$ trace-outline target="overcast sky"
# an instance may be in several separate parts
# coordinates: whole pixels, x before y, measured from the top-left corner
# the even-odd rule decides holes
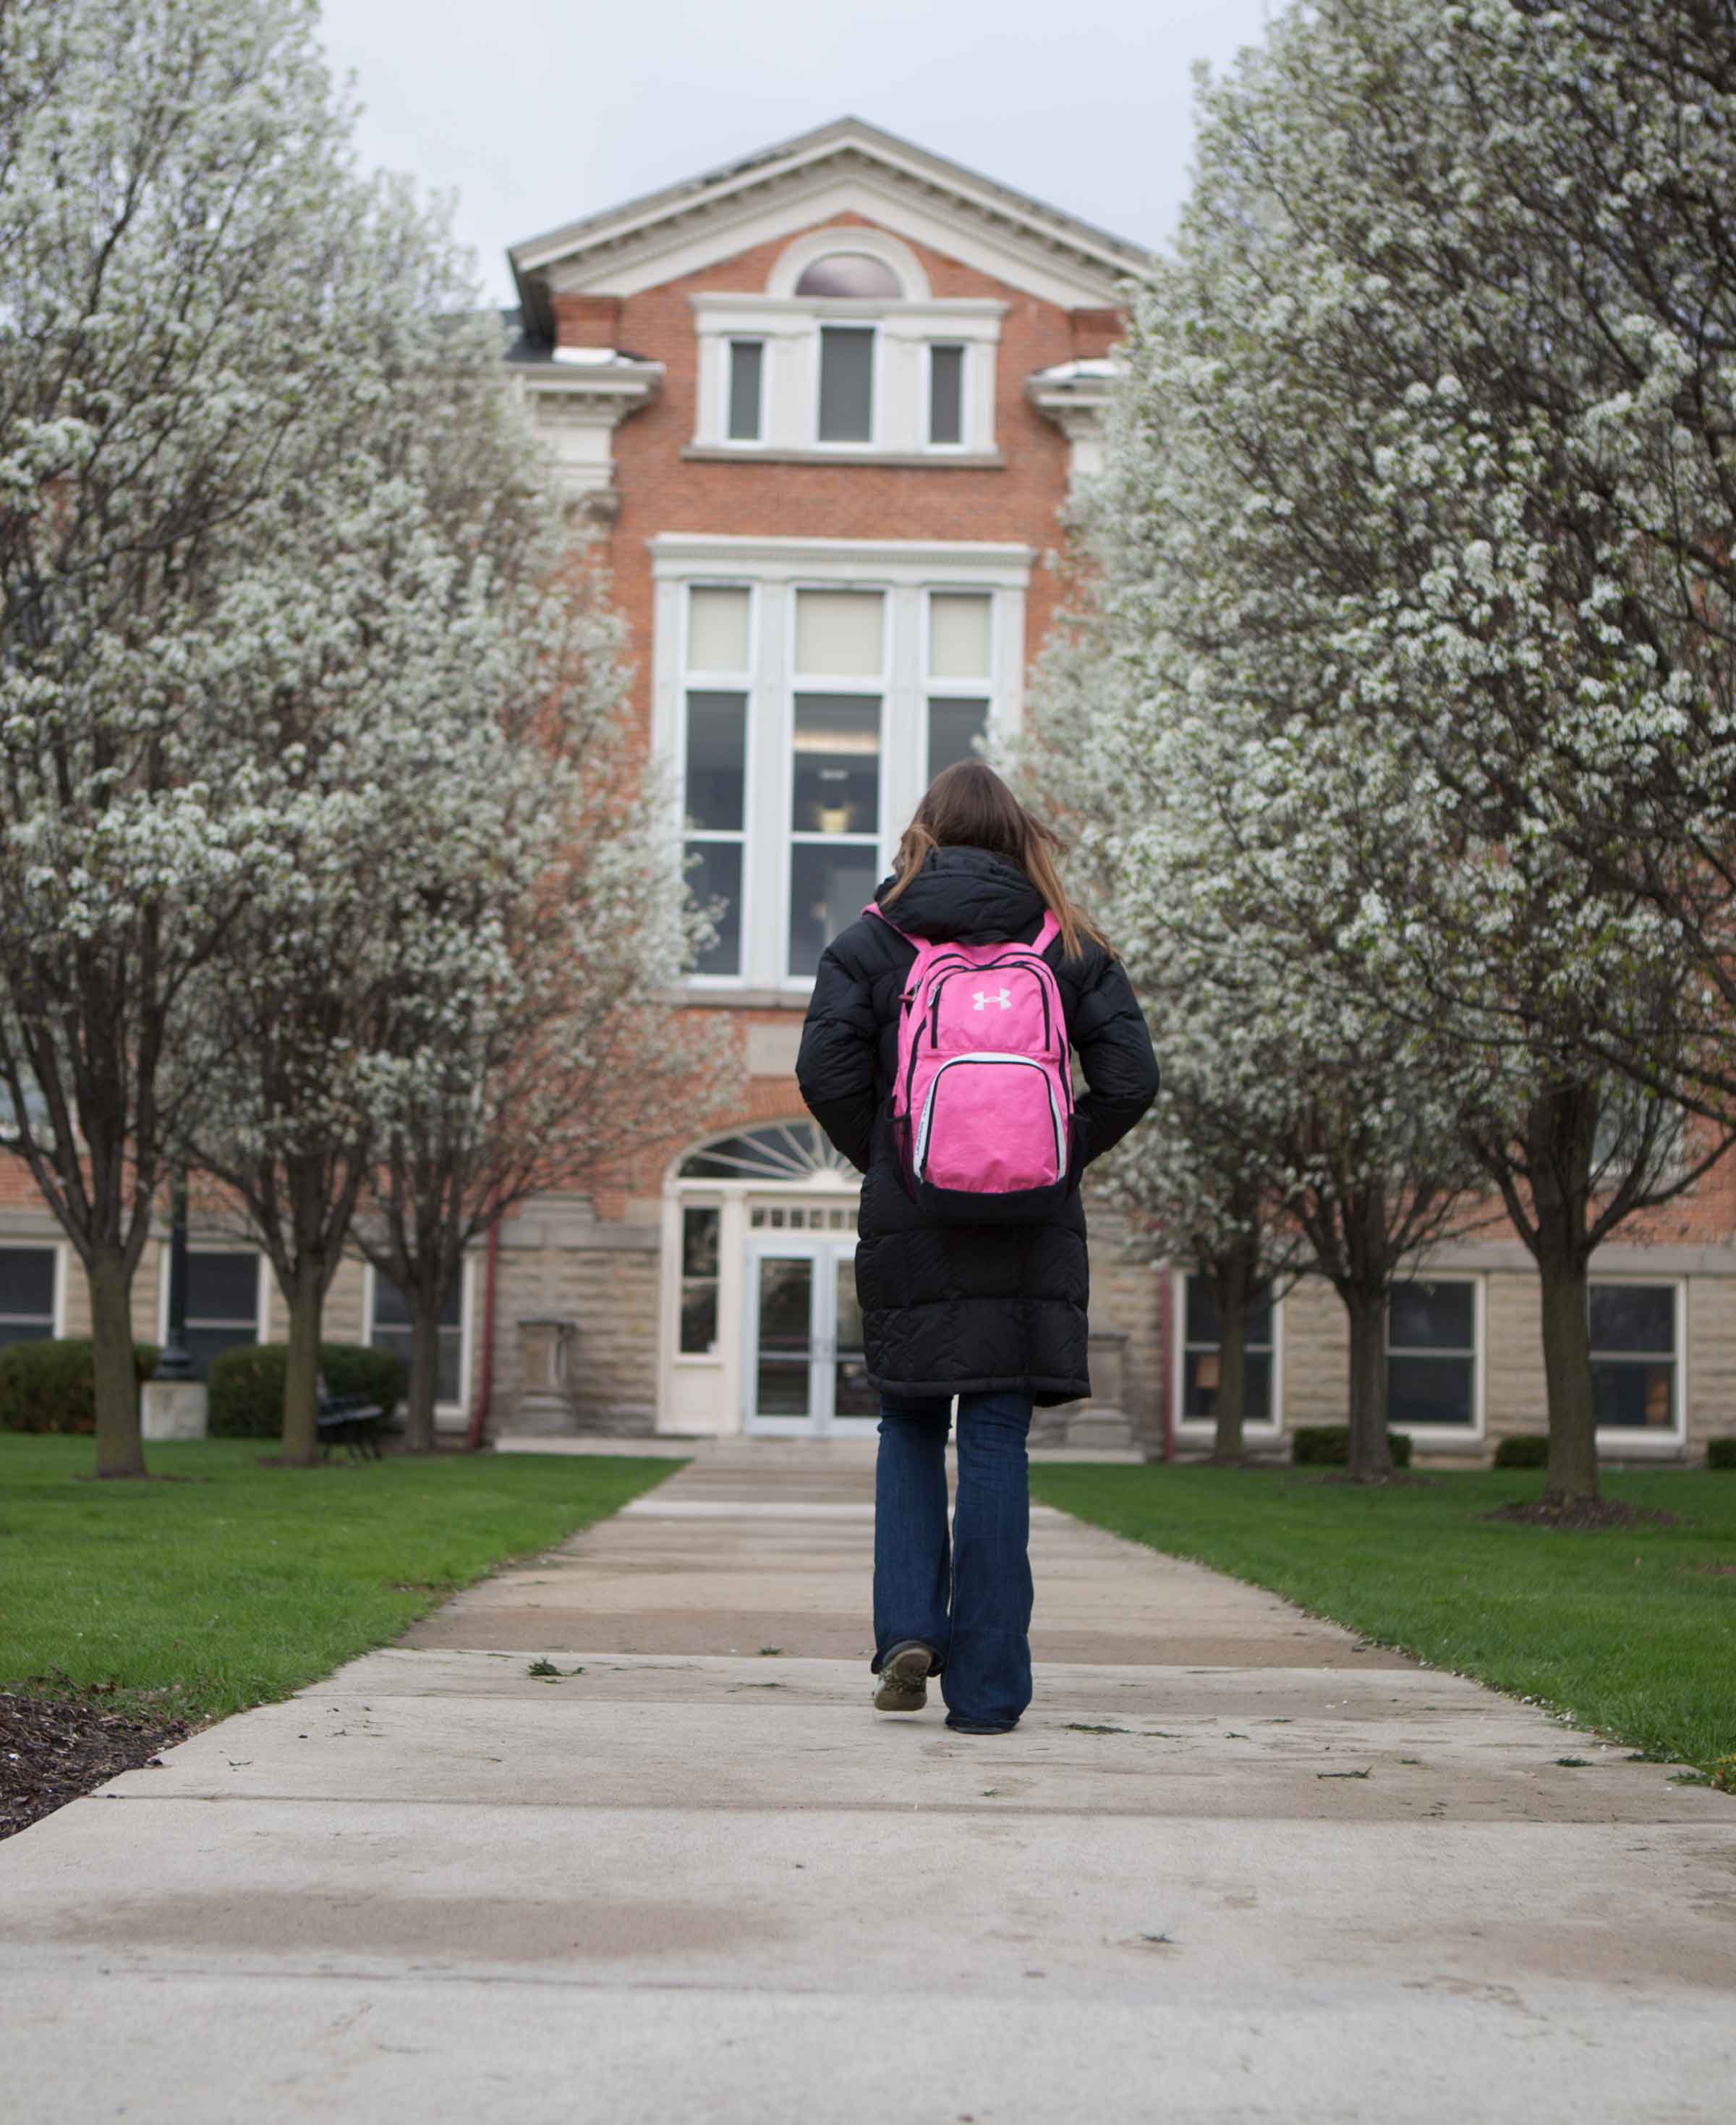
[[[1128,238],[1155,246],[1171,231],[1190,160],[1192,67],[1201,58],[1220,68],[1258,34],[1277,0],[323,0],[328,49],[338,73],[353,72],[365,109],[358,142],[363,158],[459,195],[458,233],[474,250],[491,299],[511,300],[506,246],[847,114],[853,114]]]

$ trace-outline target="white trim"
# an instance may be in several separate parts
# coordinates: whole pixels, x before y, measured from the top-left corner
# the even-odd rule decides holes
[[[701,576],[683,580],[678,595],[677,681],[675,691],[672,759],[677,841],[683,860],[690,841],[735,846],[741,849],[738,968],[735,974],[696,973],[688,976],[688,987],[727,992],[744,987],[751,932],[750,924],[753,901],[749,852],[757,752],[755,675],[759,660],[760,608],[759,587],[751,578],[718,579]],[[689,695],[694,690],[738,693],[744,696],[744,728],[742,825],[739,832],[704,829],[689,836],[686,827],[686,759]],[[748,597],[747,667],[743,671],[703,671],[689,666],[691,593],[697,589],[741,590]]]
[[[1172,1408],[1175,1413],[1174,1427],[1176,1437],[1191,1441],[1211,1438],[1215,1433],[1216,1418],[1188,1418],[1184,1412],[1187,1350],[1187,1280],[1196,1272],[1174,1266],[1169,1272],[1172,1278]],[[1271,1416],[1265,1421],[1244,1420],[1243,1436],[1261,1441],[1277,1440],[1284,1432],[1284,1299],[1274,1298],[1272,1303],[1273,1339],[1271,1348]]]
[[[1638,1288],[1668,1287],[1675,1293],[1672,1311],[1674,1407],[1671,1428],[1597,1426],[1595,1443],[1600,1458],[1615,1459],[1644,1458],[1649,1455],[1677,1457],[1687,1444],[1689,1384],[1688,1347],[1687,1279],[1682,1276],[1597,1273],[1595,1267],[1588,1276],[1588,1307],[1592,1284]],[[1644,1362],[1644,1355],[1658,1354],[1637,1354],[1635,1362]]]
[[[765,282],[769,298],[796,300],[831,300],[835,298],[797,298],[797,283],[809,266],[832,255],[851,254],[868,257],[887,266],[901,284],[897,296],[872,299],[882,306],[889,302],[928,302],[933,299],[929,277],[915,251],[891,232],[872,225],[831,225],[811,229],[789,243],[774,262]]]
[[[986,587],[1025,589],[1037,553],[1023,544],[993,542],[793,538],[737,535],[665,532],[647,539],[655,577],[690,580],[706,568],[732,575],[751,566],[755,581],[789,581],[797,576],[818,582],[865,582],[869,575],[882,582],[905,582],[926,587],[934,571],[977,575]],[[953,587],[950,581],[931,587]]]

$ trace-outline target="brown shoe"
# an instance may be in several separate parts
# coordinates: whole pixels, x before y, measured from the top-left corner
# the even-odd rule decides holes
[[[907,1713],[922,1711],[927,1702],[927,1679],[938,1666],[934,1649],[920,1641],[903,1642],[889,1651],[880,1667],[873,1707],[878,1712]]]

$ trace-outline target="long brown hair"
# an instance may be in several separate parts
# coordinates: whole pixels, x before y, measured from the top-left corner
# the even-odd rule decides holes
[[[1108,948],[1100,929],[1070,899],[1056,869],[1056,860],[1066,854],[1066,845],[1051,828],[1023,806],[1001,777],[985,763],[972,757],[945,768],[931,783],[900,842],[893,885],[885,897],[887,907],[897,900],[920,870],[929,852],[937,847],[969,846],[1000,856],[1021,869],[1057,921],[1066,955],[1076,959],[1086,937]]]

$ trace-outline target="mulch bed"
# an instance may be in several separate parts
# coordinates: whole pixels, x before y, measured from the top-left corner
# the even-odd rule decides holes
[[[191,1727],[186,1717],[154,1717],[105,1708],[105,1693],[87,1689],[71,1695],[40,1696],[0,1692],[0,1838],[9,1836],[122,1773],[152,1763],[161,1748],[185,1737]]]
[[[1569,1531],[1682,1524],[1680,1516],[1665,1510],[1639,1506],[1614,1498],[1578,1501],[1569,1507],[1542,1498],[1513,1501],[1483,1516],[1487,1520],[1545,1527]]]

